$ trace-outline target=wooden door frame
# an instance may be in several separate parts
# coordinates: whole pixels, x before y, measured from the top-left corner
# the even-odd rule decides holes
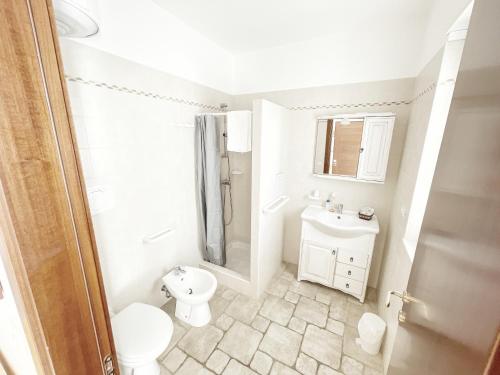
[[[53,153],[60,161],[60,169],[65,185],[67,203],[70,209],[70,218],[72,222],[86,287],[101,364],[109,356],[113,360],[114,374],[118,374],[118,369],[109,316],[95,238],[92,227],[89,205],[85,193],[85,187],[81,165],[77,151],[75,133],[70,112],[69,100],[60,53],[54,13],[50,0],[20,0],[10,2],[5,9],[20,19],[24,26],[22,32],[31,32],[36,48],[40,78],[43,82],[45,93],[45,102],[51,119],[50,123],[42,125],[52,127],[55,148],[43,151]],[[0,254],[6,266],[10,281],[13,286],[19,310],[25,319],[25,329],[32,351],[35,364],[39,372],[45,374],[54,373],[54,365],[43,332],[43,324],[40,319],[24,263],[20,241],[21,237],[30,235],[28,231],[15,231],[12,208],[8,203],[9,194],[23,194],[7,190],[0,179],[0,246]],[[4,138],[1,142],[10,142]],[[28,97],[23,100],[32,100]]]

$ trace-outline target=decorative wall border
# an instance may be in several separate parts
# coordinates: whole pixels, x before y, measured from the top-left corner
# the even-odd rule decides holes
[[[189,100],[172,96],[163,95],[151,92],[129,88],[125,86],[121,86],[114,84],[109,84],[105,82],[98,82],[91,80],[87,80],[80,77],[76,77],[65,75],[65,78],[70,82],[74,82],[90,86],[101,88],[105,88],[111,90],[135,95],[152,98],[154,99],[163,100],[175,103],[198,107],[203,109],[207,109],[216,112],[222,112],[219,106],[197,102],[198,101]]]
[[[288,107],[289,110],[295,111],[308,110],[331,109],[345,109],[358,108],[381,107],[394,106],[409,105],[434,90],[438,83],[434,82],[431,84],[413,98],[409,100],[393,101],[374,102],[358,103],[334,104],[319,105],[303,106],[298,106]]]
[[[169,101],[175,103],[188,105],[217,112],[222,112],[221,107],[214,105],[206,104],[190,100],[139,90],[113,84],[109,84],[105,82],[98,82],[91,80],[87,80],[80,77],[76,77],[65,75],[66,79],[70,82],[74,82],[96,87],[103,88],[120,92],[162,100]],[[286,107],[292,111],[314,110],[327,109],[346,109],[359,108],[382,107],[394,106],[409,105],[432,91],[436,88],[437,84],[438,83],[434,82],[410,100],[373,102],[359,103],[331,104],[320,105],[298,106]]]

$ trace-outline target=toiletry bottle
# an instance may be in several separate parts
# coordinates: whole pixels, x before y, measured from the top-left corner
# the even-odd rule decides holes
[[[331,193],[330,196],[329,200],[330,204],[330,207],[328,208],[330,212],[335,212],[335,193]]]
[[[333,206],[332,205],[330,199],[328,199],[324,202],[326,203],[324,204],[326,209],[329,210],[331,210]]]

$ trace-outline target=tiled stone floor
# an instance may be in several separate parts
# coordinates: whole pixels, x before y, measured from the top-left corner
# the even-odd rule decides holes
[[[358,320],[365,311],[376,312],[373,290],[369,290],[366,303],[362,304],[357,300],[338,291],[312,283],[296,281],[296,269],[291,265],[287,265],[286,270],[273,281],[264,296],[257,300],[239,294],[231,289],[220,286],[211,301],[212,322],[203,328],[192,328],[174,317],[175,301],[171,301],[163,307],[174,321],[174,332],[170,345],[160,358],[162,374],[195,375],[221,374],[226,375],[315,375],[382,375],[382,355],[372,356],[364,353],[356,343]]]

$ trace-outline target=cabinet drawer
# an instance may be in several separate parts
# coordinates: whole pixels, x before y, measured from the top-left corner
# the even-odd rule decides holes
[[[360,281],[364,281],[365,275],[365,269],[350,265],[341,263],[337,263],[335,274],[344,277],[351,279]]]
[[[337,260],[342,263],[357,266],[355,267],[366,268],[367,262],[368,257],[367,254],[360,253],[344,249],[340,249],[338,253]]]
[[[350,279],[340,276],[335,275],[334,280],[334,288],[336,288],[344,291],[350,294],[354,294],[359,295],[362,293],[363,286],[362,282]]]

